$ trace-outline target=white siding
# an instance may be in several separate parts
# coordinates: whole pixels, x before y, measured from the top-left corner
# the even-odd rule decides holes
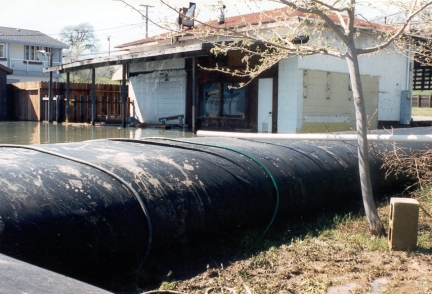
[[[14,59],[18,59],[23,60],[24,58],[24,45],[20,44],[16,44],[10,43],[9,46],[9,58]]]

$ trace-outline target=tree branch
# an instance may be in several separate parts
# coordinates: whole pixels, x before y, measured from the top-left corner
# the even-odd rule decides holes
[[[342,27],[344,28],[346,35],[349,31],[349,29],[341,13],[340,12],[336,12],[336,14]]]
[[[354,28],[356,16],[355,18],[355,10],[356,0],[350,0],[350,3],[351,9],[348,10],[348,27],[347,36],[349,36],[349,40],[351,38],[354,33],[355,29]]]
[[[431,1],[424,4],[423,5],[415,11],[413,11],[415,8],[415,4],[411,7],[410,12],[403,25],[390,37],[380,44],[379,45],[366,48],[358,49],[358,54],[366,54],[378,51],[383,49],[387,47],[403,34],[403,33],[408,26],[411,22],[413,18],[428,7],[432,5],[432,1]]]
[[[278,1],[294,9],[304,13],[307,14],[311,14],[319,16],[338,36],[344,43],[346,42],[345,35],[330,17],[323,11],[319,9],[315,8],[308,8],[302,7],[291,1],[282,0]],[[314,0],[310,0],[316,3],[321,1]],[[333,11],[337,11],[339,10],[335,7]],[[330,9],[330,5],[328,9]]]
[[[318,0],[313,0],[313,2],[314,2],[324,7],[325,7],[330,10],[341,13],[344,12],[348,12],[349,10],[349,8],[343,7],[342,9],[338,8],[337,9],[335,5],[330,5]]]

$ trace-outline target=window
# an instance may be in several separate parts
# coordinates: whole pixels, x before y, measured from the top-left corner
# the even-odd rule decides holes
[[[39,46],[34,46],[26,45],[25,48],[25,60],[34,61],[39,61],[39,59],[37,57],[36,52],[39,50],[44,50],[47,52],[51,52],[51,48]]]
[[[202,87],[202,95],[200,101],[200,116],[215,117],[219,116],[218,115],[219,103],[219,84],[204,84]]]
[[[5,58],[5,45],[0,43],[0,58]]]
[[[223,116],[225,117],[240,118],[244,117],[245,92],[245,88],[236,89],[240,85],[237,83],[225,83],[223,90]]]
[[[236,89],[240,85],[237,83],[215,83],[213,84],[203,84],[200,100],[200,116],[209,117],[244,118],[245,100],[245,88]],[[219,106],[222,103],[221,113],[219,113]]]

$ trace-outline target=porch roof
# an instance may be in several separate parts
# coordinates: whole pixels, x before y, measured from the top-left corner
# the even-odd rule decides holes
[[[110,66],[145,62],[152,61],[159,61],[163,60],[183,58],[204,56],[209,54],[209,50],[213,47],[210,43],[201,43],[184,46],[179,45],[174,47],[141,52],[127,53],[127,54],[83,60],[70,63],[62,64],[44,69],[44,72],[48,72],[57,71],[61,73],[70,72],[79,70]]]

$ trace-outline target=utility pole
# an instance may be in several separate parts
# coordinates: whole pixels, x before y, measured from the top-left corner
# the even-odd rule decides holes
[[[142,6],[146,8],[146,13],[145,17],[146,23],[146,40],[148,37],[148,8],[151,8],[155,6],[147,5],[140,4],[139,6]]]
[[[109,53],[108,51],[110,57],[110,37],[112,36],[107,36],[107,40],[109,43]]]

